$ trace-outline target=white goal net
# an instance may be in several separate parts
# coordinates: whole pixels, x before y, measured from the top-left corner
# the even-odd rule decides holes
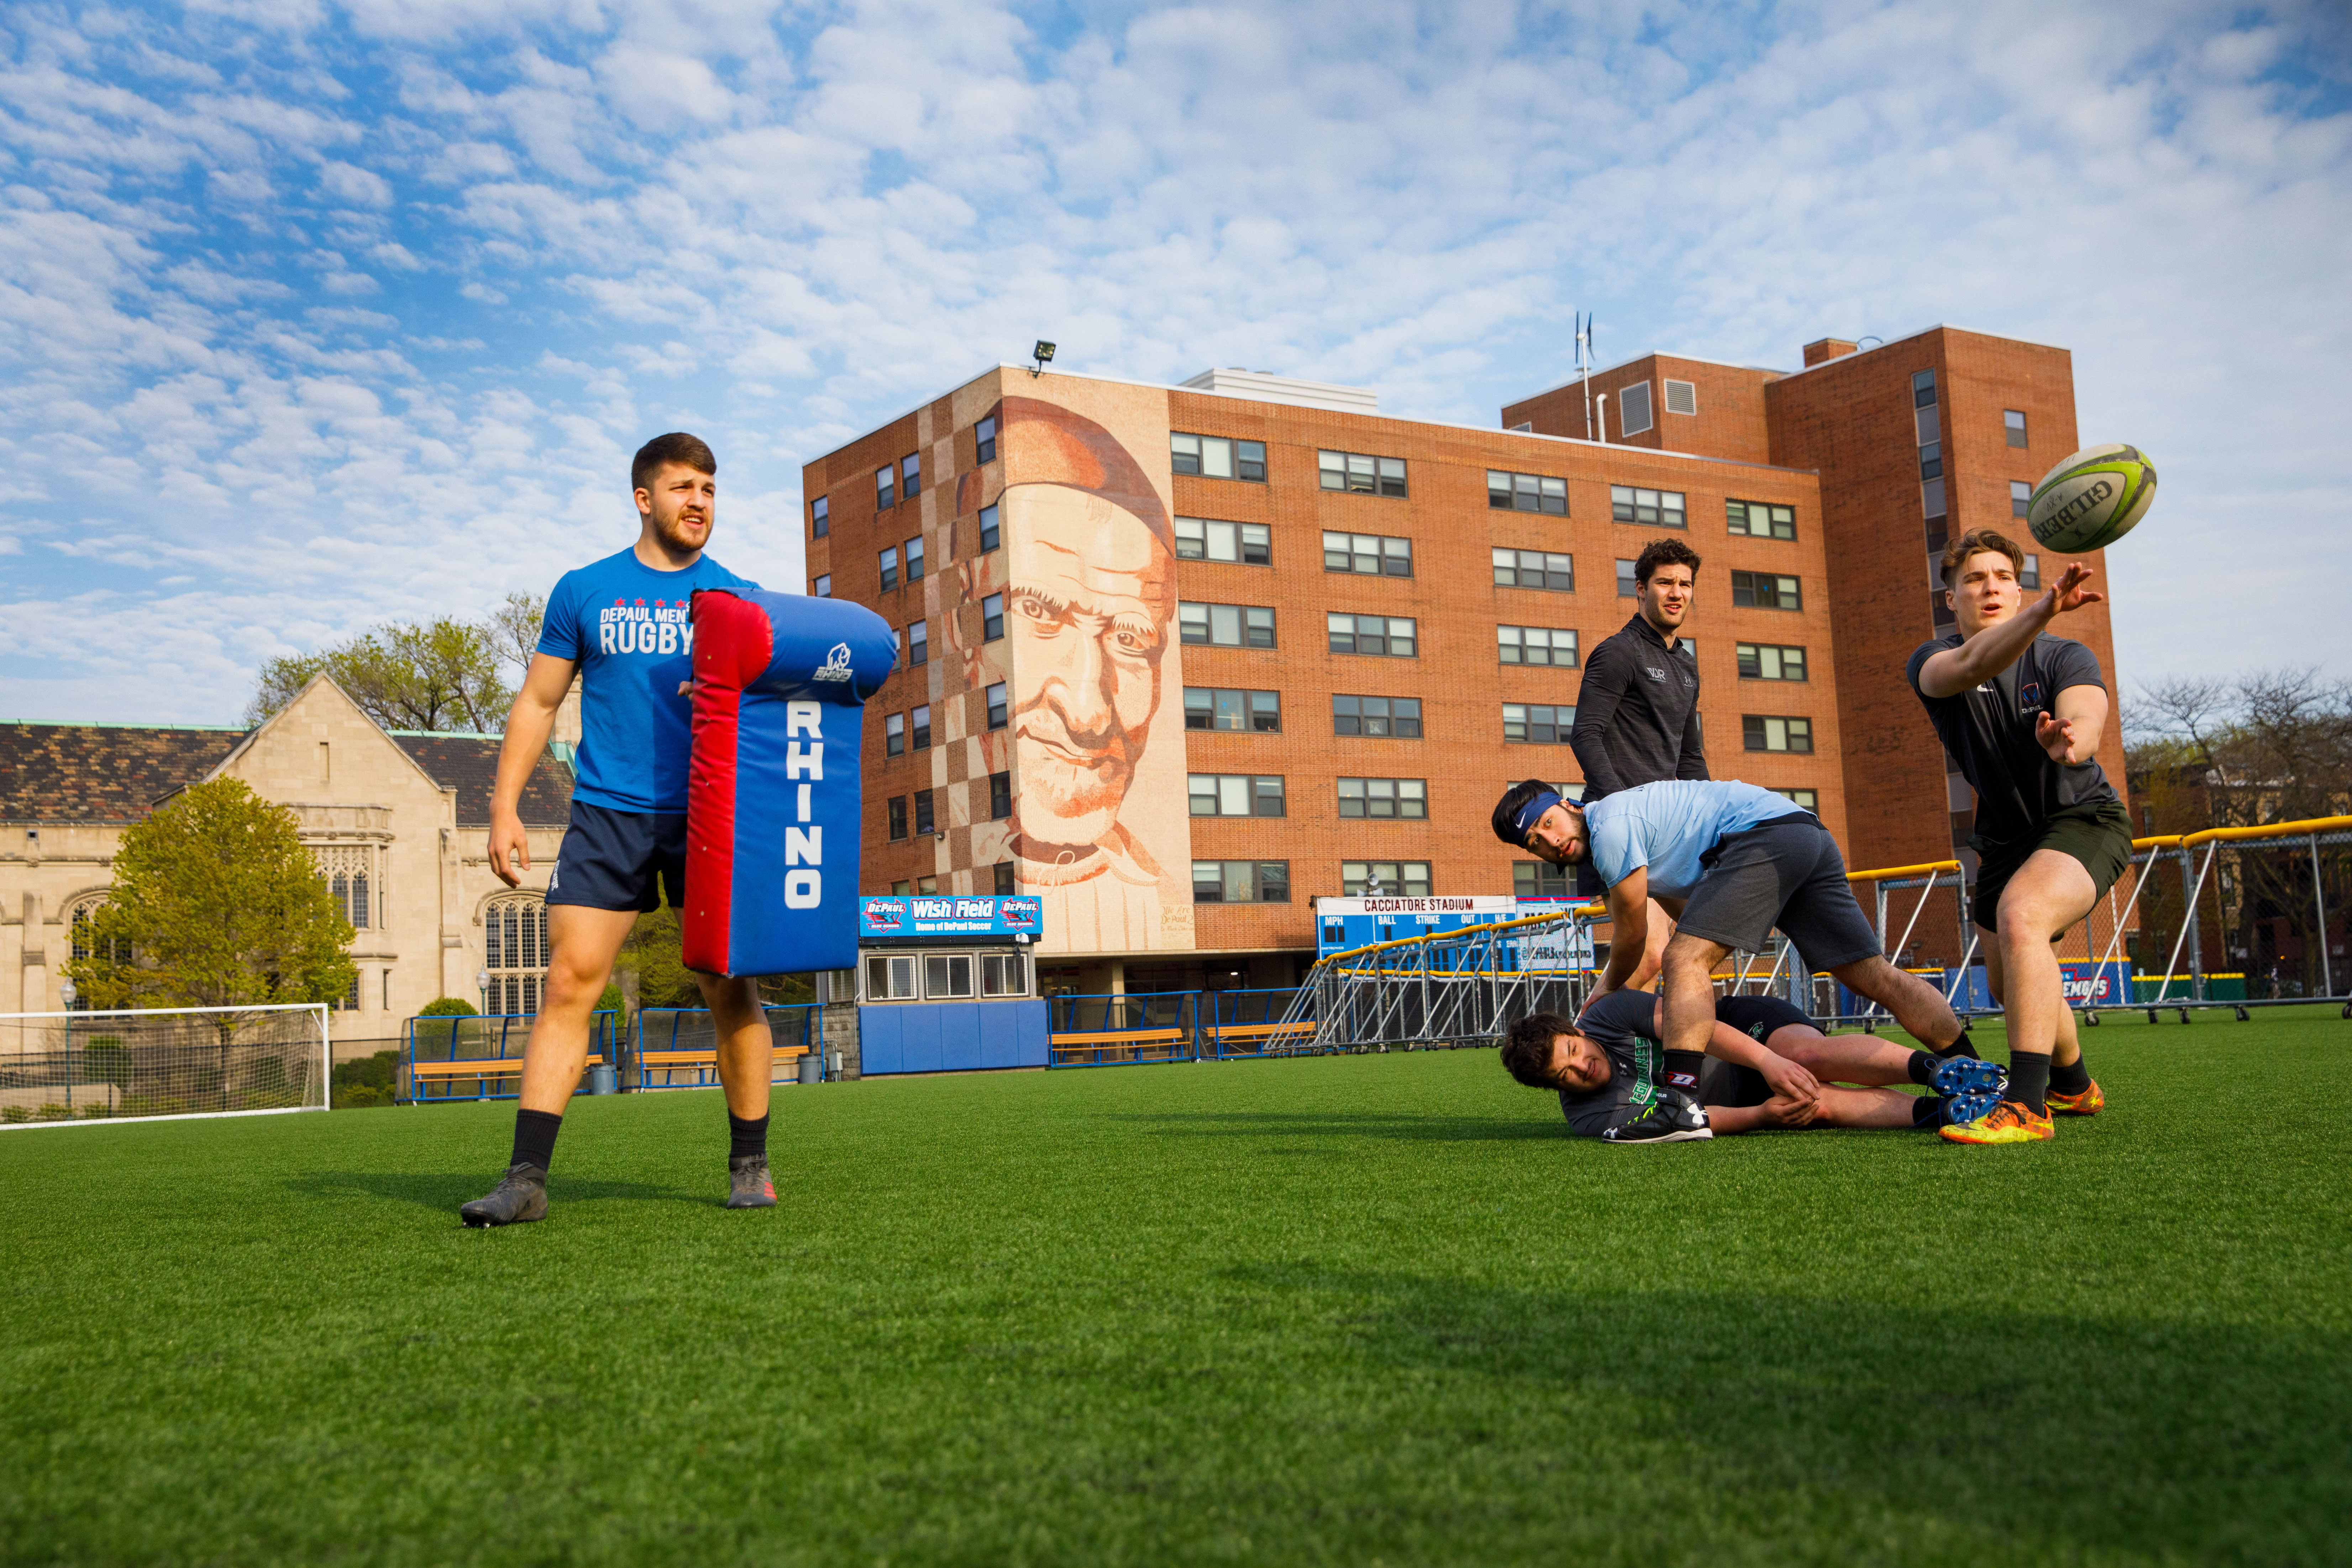
[[[0,1015],[0,1129],[89,1121],[250,1114],[328,1109],[331,1069],[327,1009],[322,1004],[234,1008],[157,1009]]]

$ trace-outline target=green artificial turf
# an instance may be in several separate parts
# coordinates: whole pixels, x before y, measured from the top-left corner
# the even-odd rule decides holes
[[[503,1163],[509,1105],[0,1131],[0,1558],[8,1562],[772,1563],[2345,1562],[2352,1549],[2352,1247],[2347,1242],[2344,1075],[2352,1026],[2329,1013],[2151,1026],[2122,1013],[2086,1037],[2110,1109],[2040,1146],[1965,1150],[1917,1133],[1801,1133],[1633,1150],[1569,1140],[1549,1099],[1509,1083],[1487,1051],[953,1077],[780,1090],[772,1126],[781,1208],[722,1211],[724,1131],[715,1092],[579,1100],[565,1123],[546,1224],[470,1233],[454,1216]]]

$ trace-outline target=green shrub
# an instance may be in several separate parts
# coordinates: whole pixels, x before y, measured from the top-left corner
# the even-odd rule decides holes
[[[331,1074],[333,1109],[356,1109],[394,1104],[399,1051],[387,1050],[335,1065]]]
[[[427,1004],[417,1016],[478,1016],[478,1008],[472,1004],[457,997],[441,996]]]
[[[9,1105],[5,1107],[0,1107],[0,1122],[10,1123],[24,1123],[32,1120],[32,1113],[29,1108],[19,1105]]]
[[[625,1012],[625,1000],[621,987],[615,983],[608,982],[596,1005],[596,1011],[621,1014]]]

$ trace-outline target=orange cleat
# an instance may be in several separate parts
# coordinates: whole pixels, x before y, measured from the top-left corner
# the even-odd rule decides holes
[[[2105,1097],[2094,1079],[2084,1090],[2076,1094],[2064,1094],[2053,1089],[2047,1091],[2046,1102],[2049,1112],[2053,1116],[2060,1115],[2091,1116],[2095,1114],[2105,1107]]]
[[[1940,1137],[1957,1142],[1973,1144],[2011,1143],[2048,1140],[2055,1136],[2053,1122],[2046,1113],[2035,1113],[2020,1102],[2003,1100],[1976,1121],[1938,1128]]]

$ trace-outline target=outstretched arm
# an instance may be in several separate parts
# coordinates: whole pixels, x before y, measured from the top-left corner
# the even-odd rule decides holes
[[[1946,649],[1929,658],[1921,668],[1918,686],[1927,697],[1940,699],[1960,694],[1993,678],[2020,659],[2055,616],[2104,600],[2104,595],[2084,586],[2093,574],[2079,563],[2071,564],[2054,586],[2015,615],[1979,632],[1957,648]]]
[[[2037,717],[2036,740],[2054,762],[2076,765],[2089,759],[2102,736],[2109,710],[2108,695],[2103,686],[2089,684],[2070,686],[2061,689],[2053,704],[2054,714],[2046,712]]]
[[[1648,895],[1645,866],[1635,869],[1609,889],[1607,899],[1612,927],[1610,959],[1600,983],[1586,1004],[1625,986],[1644,957],[1646,948]]]

